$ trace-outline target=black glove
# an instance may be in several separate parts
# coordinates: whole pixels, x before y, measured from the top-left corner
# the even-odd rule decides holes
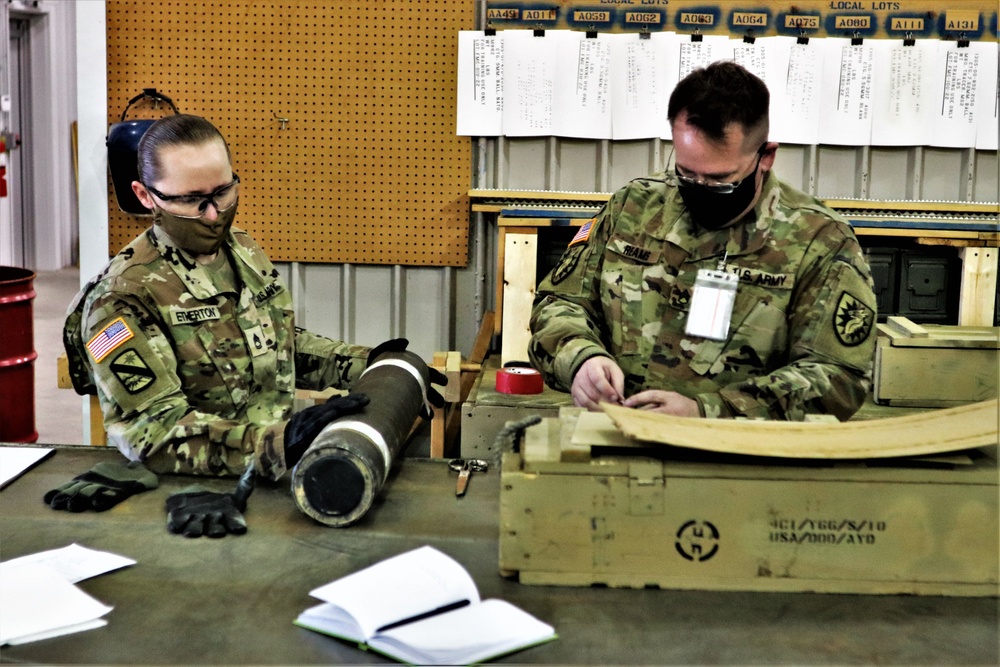
[[[370,366],[383,354],[389,352],[405,352],[408,345],[408,339],[404,338],[397,338],[385,341],[372,348],[367,359],[366,366]]]
[[[158,484],[158,477],[137,461],[126,463],[118,461],[100,462],[88,471],[77,476],[73,480],[47,492],[42,500],[53,509],[80,512],[87,510],[104,511],[109,509],[132,495],[156,488]]]
[[[299,461],[309,446],[326,425],[342,416],[359,412],[369,403],[368,395],[357,393],[344,396],[334,396],[322,404],[306,408],[293,415],[287,423],[285,430],[284,447],[286,468],[291,468]]]
[[[439,409],[443,408],[445,402],[443,396],[434,388],[430,384],[447,385],[447,376],[432,367],[428,367],[429,378],[430,382],[426,389],[426,398],[430,404]],[[381,343],[371,350],[367,359],[366,367],[370,367],[381,355],[387,352],[405,352],[408,345],[408,340],[404,338],[396,338]],[[421,408],[420,416],[426,419],[432,419],[433,411],[425,405]]]
[[[435,389],[430,384],[427,388],[427,399],[435,408],[442,409],[445,403],[443,396]],[[430,383],[445,386],[448,382],[447,378],[443,373],[432,367],[428,367],[428,370]],[[425,405],[421,410],[420,415],[424,418],[430,420],[433,416],[433,411]]]
[[[253,491],[256,483],[256,471],[252,461],[239,480],[233,493],[220,493],[210,492],[199,486],[189,487],[168,497],[166,504],[169,531],[176,534],[180,533],[187,537],[199,537],[203,535],[212,538],[223,537],[227,534],[243,535],[248,529],[242,513],[246,510],[247,500]]]
[[[228,534],[241,535],[247,531],[247,525],[242,513],[246,506],[245,502],[239,503],[232,493],[224,493],[210,492],[200,486],[191,486],[168,497],[166,501],[166,508],[168,515],[168,530],[172,533],[194,538],[204,536],[212,538],[220,538]]]

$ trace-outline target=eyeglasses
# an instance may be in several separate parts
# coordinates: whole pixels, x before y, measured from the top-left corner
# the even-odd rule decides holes
[[[718,194],[732,194],[747,176],[742,177],[738,181],[730,183],[710,181],[706,181],[683,175],[678,170],[675,163],[673,172],[680,185],[687,186],[700,186],[713,193]],[[757,160],[751,173],[755,173],[762,158],[766,151],[766,142],[760,146],[757,152]],[[671,160],[673,155],[673,151],[671,151]]]
[[[207,194],[165,195],[149,185],[144,184],[147,190],[164,202],[169,204],[165,208],[177,216],[194,219],[202,216],[211,203],[218,212],[228,211],[236,202],[238,195],[239,176],[233,172],[233,181]]]

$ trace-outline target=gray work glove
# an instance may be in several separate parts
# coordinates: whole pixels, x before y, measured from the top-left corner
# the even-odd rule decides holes
[[[255,468],[252,463],[241,477],[233,493],[223,493],[211,492],[199,486],[192,486],[169,496],[165,503],[168,515],[168,530],[175,534],[182,534],[186,537],[198,537],[205,536],[213,538],[223,537],[228,534],[243,535],[247,530],[247,525],[243,515],[247,505],[247,500],[254,488],[256,480]]]
[[[131,496],[158,487],[158,477],[137,461],[127,463],[119,461],[100,462],[89,470],[77,476],[73,480],[47,492],[42,499],[53,509],[74,512],[81,512],[86,510],[105,511]]]
[[[389,352],[405,352],[408,345],[408,338],[396,338],[381,343],[371,350],[367,359],[366,367],[370,366],[383,354]],[[430,384],[447,385],[447,377],[435,368],[428,367],[430,385],[426,387],[428,403],[439,409],[443,408],[445,402],[443,396],[434,388]],[[429,420],[433,417],[433,411],[425,405],[420,412],[420,416]]]
[[[284,440],[285,466],[290,469],[299,461],[307,449],[326,425],[342,416],[359,412],[370,402],[366,394],[355,393],[344,396],[334,396],[324,403],[306,408],[294,414],[288,421],[285,429]]]

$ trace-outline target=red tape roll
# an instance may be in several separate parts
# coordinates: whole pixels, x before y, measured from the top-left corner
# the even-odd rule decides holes
[[[543,380],[541,374],[535,369],[519,367],[498,369],[496,377],[496,390],[501,393],[510,394],[537,394],[543,392]]]

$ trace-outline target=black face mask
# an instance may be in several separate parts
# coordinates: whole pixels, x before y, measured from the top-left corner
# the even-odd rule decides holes
[[[759,157],[757,165],[753,171],[741,181],[732,192],[725,194],[712,191],[710,187],[696,183],[686,183],[678,178],[678,190],[694,222],[704,229],[714,231],[722,228],[747,209],[757,193],[756,180],[759,164]]]

